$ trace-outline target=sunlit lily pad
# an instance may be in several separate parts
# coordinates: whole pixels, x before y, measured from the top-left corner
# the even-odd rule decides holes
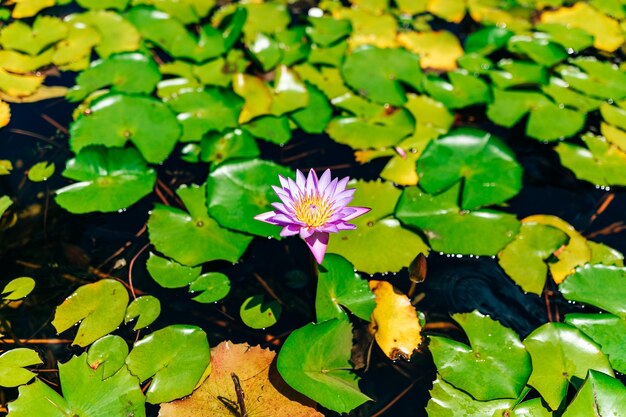
[[[495,398],[517,398],[525,386],[531,371],[530,358],[518,336],[514,331],[503,326],[498,322],[475,311],[474,313],[458,314],[452,316],[465,332],[469,340],[469,345],[445,337],[431,336],[429,345],[438,372],[442,378],[456,387],[468,393],[478,400],[489,400]],[[503,369],[508,370],[504,375]]]
[[[54,51],[53,49],[49,49],[44,52],[36,56],[32,56],[12,50],[0,50],[0,67],[13,73],[22,74],[26,74],[30,72],[33,72],[37,69],[51,64]]]
[[[626,414],[626,388],[622,382],[618,379],[597,371],[590,369],[585,382],[563,414],[563,417],[573,417],[596,414],[600,416],[611,415],[618,416]]]
[[[479,78],[465,72],[457,71],[448,73],[449,82],[433,74],[428,74],[424,79],[423,85],[427,93],[436,100],[441,102],[449,108],[453,109],[466,107],[471,105],[484,103],[489,101],[489,88],[487,84]]]
[[[104,379],[111,377],[116,373],[124,366],[129,350],[127,343],[122,337],[115,335],[108,335],[99,339],[90,346],[87,357],[87,363],[92,369],[103,368],[102,377]]]
[[[521,53],[526,55],[533,60],[538,63],[545,66],[550,67],[566,59],[568,55],[564,48],[558,44],[551,42],[545,34],[536,33],[532,36],[524,35],[518,35],[509,39],[508,45],[508,49],[515,53]]]
[[[55,0],[14,0],[15,7],[14,7],[11,15],[14,19],[18,19],[35,16],[41,10],[55,5]]]
[[[446,190],[463,179],[463,186],[460,204],[462,209],[469,210],[485,206],[501,203],[516,195],[521,188],[522,167],[517,163],[512,152],[499,138],[481,130],[469,128],[461,128],[453,131],[443,137],[431,142],[421,155],[417,163],[417,171],[420,178],[420,187],[429,193],[436,194]]]
[[[110,11],[98,10],[94,10],[83,13],[70,15],[65,19],[73,25],[83,24],[95,28],[100,35],[101,40],[95,48],[98,53],[101,57],[107,57],[114,53],[122,52],[135,51],[139,49],[140,41],[140,34],[133,24],[118,14]]]
[[[140,53],[126,53],[111,56],[104,60],[94,61],[87,70],[81,72],[76,79],[76,86],[69,91],[67,97],[71,101],[80,101],[93,92],[107,86],[111,86],[111,90],[115,92],[132,93],[143,93],[148,94],[152,92],[161,78],[158,67],[152,59]]]
[[[419,62],[422,68],[443,71],[451,71],[457,69],[457,59],[463,55],[463,50],[457,37],[449,31],[434,31],[430,32],[403,32],[398,35],[398,42],[408,50],[420,56]]]
[[[196,326],[184,325],[171,325],[150,334],[134,344],[133,348],[126,359],[126,364],[131,373],[136,376],[141,383],[152,377],[152,381],[146,393],[146,401],[155,404],[174,400],[190,394],[201,378],[210,361],[210,351],[206,333]]]
[[[278,116],[305,107],[309,101],[309,95],[306,86],[295,72],[283,65],[276,68],[272,94],[272,101],[270,111],[273,115]]]
[[[282,307],[276,300],[268,300],[262,295],[258,295],[247,298],[240,307],[240,316],[245,325],[254,329],[264,329],[274,325],[279,319],[282,313]]]
[[[0,33],[0,44],[5,48],[27,53],[33,56],[37,55],[45,49],[65,37],[68,31],[66,26],[59,18],[48,16],[38,16],[33,23],[32,28],[22,21],[17,20],[7,26],[3,27]]]
[[[281,375],[290,386],[309,397],[323,406],[339,412],[348,412],[370,399],[358,389],[358,376],[352,372],[352,366],[350,362],[350,352],[352,345],[352,329],[348,320],[342,319],[333,319],[317,324],[312,323],[292,332],[284,343],[278,356],[277,367]]]
[[[436,196],[424,193],[417,187],[409,187],[404,190],[396,208],[396,217],[409,226],[416,227],[425,234],[432,249],[438,251],[455,254],[495,255],[511,241],[519,231],[520,223],[513,215],[493,210],[486,209],[471,211],[461,210],[457,204],[460,187],[456,185],[448,190]]]
[[[229,279],[225,274],[214,272],[210,272],[202,275],[189,284],[189,289],[190,293],[199,293],[199,295],[194,296],[192,300],[202,303],[212,303],[220,300],[227,296],[231,288],[231,284]]]
[[[395,16],[388,13],[373,13],[364,8],[335,8],[332,12],[333,18],[338,19],[345,19],[350,21],[352,28],[352,32],[348,40],[351,49],[355,49],[361,46],[368,45],[372,45],[381,48],[391,48],[397,46],[396,38],[398,25]]]
[[[183,264],[193,266],[215,260],[225,260],[236,263],[251,241],[253,237],[230,231],[219,226],[217,222],[208,215],[206,204],[206,185],[199,186],[193,185],[179,188],[177,192],[188,211],[162,205],[156,205],[148,221],[148,229],[151,242],[157,250]]]
[[[52,59],[54,64],[61,66],[65,69],[70,70],[81,70],[87,67],[89,63],[89,56],[93,48],[101,42],[101,36],[97,29],[79,22],[74,21],[72,22],[67,22],[68,30],[67,36],[55,45]],[[87,60],[87,65],[82,64]]]
[[[246,45],[247,49],[255,62],[260,66],[263,72],[267,72],[274,68],[280,61],[282,57],[282,52],[277,41],[273,38],[263,33],[258,32],[253,39],[248,39]]]
[[[124,322],[128,323],[136,318],[136,322],[132,330],[137,330],[148,326],[154,322],[159,316],[161,311],[161,307],[159,299],[153,296],[145,295],[133,300],[127,307]]]
[[[16,348],[4,351],[0,357],[0,386],[5,387],[16,387],[27,383],[34,378],[36,374],[24,368],[28,366],[38,365],[43,363],[38,353],[34,350],[26,348]]]
[[[280,228],[254,219],[255,215],[274,210],[270,203],[278,201],[270,185],[278,183],[278,174],[287,177],[292,176],[292,170],[270,162],[257,159],[253,160],[230,162],[224,163],[210,173],[207,183],[207,198],[209,213],[224,227],[265,237],[268,236],[279,237]]]
[[[59,333],[71,328],[76,324],[80,323],[77,334],[72,344],[83,347],[89,345],[99,338],[115,330],[123,320],[129,298],[126,288],[119,282],[112,279],[104,279],[91,284],[87,284],[80,287],[55,309],[55,317],[52,324]]]
[[[18,98],[34,94],[44,81],[44,75],[20,75],[11,73],[0,68],[0,90],[11,97]]]
[[[147,161],[153,163],[162,162],[172,151],[182,131],[175,116],[167,106],[158,100],[148,97],[117,94],[103,96],[91,104],[88,113],[84,113],[71,126],[71,147],[76,152],[89,145],[103,145],[109,147],[117,147],[124,146],[129,139],[139,150]]]
[[[588,57],[582,57],[571,61],[577,66],[565,65],[559,66],[556,68],[561,77],[573,88],[592,97],[616,101],[626,97],[626,74],[619,70],[616,66],[609,62],[598,61],[594,58]]]
[[[79,182],[57,190],[56,202],[62,207],[73,213],[84,213],[97,211],[111,212],[126,208],[136,202],[151,191],[156,179],[156,174],[154,170],[148,167],[143,159],[135,149],[92,147],[85,148],[74,158],[68,161],[62,176]]]
[[[271,110],[272,102],[272,94],[269,88],[260,78],[247,74],[236,74],[233,79],[233,91],[244,99],[245,103],[239,117],[239,123],[244,123],[258,116],[269,114]]]
[[[549,84],[541,87],[543,93],[550,97],[555,103],[561,107],[569,107],[584,113],[587,113],[598,108],[603,101],[578,92],[570,87],[568,83],[559,78],[551,77]]]
[[[496,87],[504,89],[512,87],[521,87],[547,84],[548,80],[548,72],[544,66],[528,61],[515,61],[507,59],[503,59],[497,63],[498,69],[493,70],[488,73],[492,81]]]
[[[81,7],[88,9],[96,10],[111,9],[124,10],[128,4],[130,0],[75,0]]]
[[[552,410],[558,409],[566,394],[569,383],[579,386],[586,375],[588,370],[592,369],[613,376],[613,372],[608,360],[595,343],[576,328],[562,323],[547,323],[534,331],[524,340],[524,344],[531,357],[532,365],[532,372],[528,384],[537,390]]]
[[[579,268],[562,283],[559,288],[564,297],[570,300],[589,304],[603,309],[626,320],[626,306],[623,301],[626,297],[626,269],[611,266],[599,265],[586,265]]]
[[[165,288],[178,288],[186,286],[200,276],[201,271],[201,267],[191,267],[182,265],[174,261],[159,256],[151,252],[146,264],[147,269],[151,277],[160,285]]]
[[[582,29],[573,27],[569,25],[565,25],[557,23],[540,23],[535,25],[535,29],[544,32],[550,41],[557,43],[569,50],[576,52],[581,51],[593,45],[594,37]]]
[[[30,294],[35,287],[35,279],[28,277],[20,277],[11,280],[5,285],[0,293],[2,299],[10,301],[20,300]]]
[[[405,90],[402,84],[405,84],[417,90],[421,89],[422,74],[418,56],[401,49],[383,49],[372,47],[362,47],[347,56],[342,67],[342,74],[347,84],[360,94],[376,102],[398,106],[406,102]],[[382,62],[386,63],[383,67],[378,64]]]

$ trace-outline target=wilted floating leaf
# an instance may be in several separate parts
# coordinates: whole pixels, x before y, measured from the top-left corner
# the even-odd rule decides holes
[[[133,348],[126,359],[126,364],[131,373],[137,377],[141,383],[152,377],[150,385],[146,393],[146,401],[153,404],[171,401],[182,397],[191,393],[203,374],[210,362],[210,351],[206,333],[196,326],[184,325],[171,325],[148,335],[134,344]]]
[[[312,323],[292,332],[284,343],[279,354],[277,365],[278,370],[286,382],[293,388],[327,408],[341,413],[350,411],[370,399],[358,389],[358,376],[352,372],[352,366],[350,362],[350,352],[352,344],[352,329],[349,321],[342,319],[333,319],[317,324]]]
[[[267,349],[262,349],[258,346],[250,346],[246,344],[234,344],[226,340],[211,350],[212,368],[210,375],[191,396],[174,402],[161,404],[159,417],[192,417],[202,415],[226,415],[232,412],[231,404],[238,404],[234,386],[233,373],[237,377],[244,395],[244,400],[248,417],[257,417],[266,416],[268,412],[274,415],[283,415],[293,417],[322,417],[321,413],[315,411],[312,401],[292,390],[281,378],[273,364],[275,353]]]
[[[495,255],[509,243],[518,232],[520,225],[514,215],[488,209],[469,211],[461,210],[457,204],[460,188],[458,184],[448,190],[436,196],[426,194],[416,187],[406,187],[396,207],[396,217],[407,225],[418,228],[427,236],[432,250],[455,254]]]
[[[383,49],[366,46],[356,50],[346,57],[341,70],[346,83],[362,95],[378,103],[400,106],[406,102],[405,90],[402,83],[407,85],[417,90],[421,89],[422,74],[418,56],[402,49]],[[384,67],[378,64],[384,62]]]
[[[63,388],[64,398],[38,378],[34,383],[20,387],[18,399],[8,404],[10,417],[32,417],[33,415],[51,417],[63,417],[79,415],[83,417],[119,417],[131,415],[138,417],[145,417],[145,399],[138,382],[137,378],[129,373],[127,368],[123,367],[111,377],[104,379],[104,366],[92,370],[87,361],[87,353],[80,355],[63,364],[59,364],[60,383]]]
[[[35,57],[46,48],[64,38],[68,31],[66,26],[59,18],[48,16],[38,16],[33,23],[32,28],[22,21],[17,20],[2,29],[0,33],[0,44],[6,49],[24,52]]]
[[[553,11],[546,11],[542,13],[540,19],[542,23],[558,23],[570,28],[578,28],[584,30],[594,37],[594,45],[596,48],[604,51],[613,52],[623,44],[625,39],[620,29],[618,21],[602,13],[587,3],[581,2],[576,2],[572,7],[562,7]]]
[[[160,285],[165,288],[178,288],[186,286],[196,279],[201,274],[201,267],[194,267],[194,268],[182,265],[174,261],[158,256],[151,252],[146,265],[148,271],[154,280]]]
[[[341,306],[350,310],[353,314],[368,322],[376,305],[373,293],[369,290],[367,281],[361,278],[359,274],[355,273],[353,265],[344,258],[334,254],[328,254],[319,268],[319,273],[315,305],[317,321],[321,322],[329,319],[347,317]]]
[[[10,282],[5,285],[0,294],[3,300],[13,301],[21,299],[25,297],[30,294],[35,287],[35,280],[29,277],[21,277],[10,280]]]
[[[65,20],[74,25],[83,24],[95,28],[99,33],[101,40],[95,48],[97,53],[102,57],[106,58],[114,53],[122,52],[135,51],[139,49],[141,37],[136,27],[123,17],[116,13],[108,11],[93,11],[69,15]]]
[[[417,171],[420,178],[420,187],[429,193],[434,194],[441,193],[463,180],[463,186],[460,204],[462,209],[469,210],[485,206],[502,203],[516,195],[521,188],[522,167],[517,163],[512,152],[499,138],[481,130],[470,128],[461,128],[453,131],[443,137],[431,142],[421,155],[417,163]]]
[[[371,211],[351,221],[358,226],[356,230],[348,231],[342,231],[331,237],[328,248],[328,253],[336,253],[344,257],[353,264],[356,269],[369,274],[389,272],[396,272],[407,266],[418,253],[428,253],[428,247],[417,234],[403,228],[397,220],[391,216],[401,191],[388,182],[368,182],[360,181],[353,184],[357,190],[351,204],[371,208]],[[394,250],[388,250],[391,242]]]
[[[84,149],[74,158],[68,161],[62,176],[79,182],[60,189],[56,191],[56,201],[60,206],[73,213],[85,213],[97,211],[112,212],[129,207],[151,191],[156,179],[156,172],[147,166],[140,154],[135,149],[129,148],[125,149],[119,148],[89,147]]]
[[[591,57],[582,57],[569,61],[577,66],[565,65],[558,66],[556,69],[562,78],[573,88],[592,97],[616,101],[626,97],[626,74],[619,70],[616,66],[609,62],[603,62]]]
[[[561,323],[547,323],[535,330],[524,340],[524,344],[531,357],[532,365],[532,372],[528,384],[539,392],[552,410],[556,410],[560,405],[566,394],[570,382],[577,386],[584,379],[589,368],[613,376],[613,372],[607,358],[594,342],[574,327]]]
[[[426,92],[436,100],[441,102],[449,108],[453,109],[466,107],[471,105],[484,103],[489,101],[489,87],[485,82],[463,71],[457,71],[448,73],[449,82],[433,74],[429,74],[424,78],[423,85]]]
[[[153,296],[147,295],[146,296],[142,296],[135,299],[128,305],[124,319],[124,322],[127,323],[137,318],[137,320],[133,328],[134,331],[148,326],[154,322],[159,316],[161,311],[161,307],[159,299]]]
[[[11,161],[9,160],[0,160],[0,175],[9,175],[13,169],[13,165]],[[7,104],[5,103],[0,103],[0,112],[2,112],[2,107]]]
[[[514,7],[513,5],[507,6],[501,3],[491,2],[490,1],[470,0],[468,3],[469,14],[474,21],[481,23],[485,26],[494,26],[504,28],[516,33],[528,32],[531,29],[532,23],[531,13],[535,10],[529,7]],[[447,0],[442,0],[442,3],[447,3]]]
[[[106,59],[92,62],[89,68],[79,74],[76,80],[76,85],[68,93],[68,101],[80,101],[93,92],[107,86],[111,86],[111,91],[126,93],[143,93],[148,94],[152,92],[161,78],[158,67],[152,59],[140,53],[125,53],[111,56]]]
[[[244,130],[239,129],[229,131],[205,135],[202,139],[201,144],[201,160],[205,162],[213,162],[216,166],[227,160],[233,158],[249,159],[258,157],[260,152],[255,140],[252,136]]]
[[[243,302],[240,308],[240,315],[243,322],[249,327],[256,329],[264,329],[273,325],[278,321],[282,312],[282,306],[275,300],[266,301],[264,295],[257,295],[248,298]]]
[[[283,145],[291,139],[291,133],[292,135],[289,119],[285,116],[278,117],[269,115],[267,116],[260,116],[242,126],[243,131],[256,138],[265,140],[278,145]]]
[[[0,69],[0,91],[13,98],[18,98],[34,94],[43,82],[45,77],[42,75],[19,75],[10,73],[1,68]],[[9,97],[2,97],[6,101]]]
[[[0,386],[5,387],[16,387],[28,383],[36,374],[23,368],[29,366],[38,365],[43,363],[39,355],[35,350],[24,348],[18,348],[5,351],[0,356]]]
[[[269,185],[278,183],[278,176],[288,177],[292,176],[292,170],[268,161],[254,159],[224,163],[210,173],[207,183],[207,198],[209,213],[223,226],[231,229],[266,237],[271,236],[279,238],[280,228],[254,219],[256,215],[273,210],[271,203],[277,201],[276,195]]]
[[[526,384],[531,372],[530,358],[519,338],[515,332],[492,319],[474,311],[473,313],[457,314],[452,316],[464,330],[469,340],[469,345],[444,337],[430,336],[430,342],[429,346],[438,372],[442,378],[456,387],[468,393],[478,400],[486,401],[495,398],[517,398]]]
[[[499,254],[499,264],[510,277],[525,291],[541,295],[544,287],[548,271],[548,267],[545,261],[549,257],[567,241],[567,235],[558,229],[545,225],[533,223],[526,223],[521,226],[520,232],[513,241],[504,248]]]
[[[622,373],[626,373],[626,351],[622,348],[626,339],[626,319],[615,316],[611,314],[566,314],[565,322],[577,328],[599,345],[603,353],[608,357],[612,367],[617,371]]]
[[[463,19],[466,13],[466,1],[462,0],[429,0],[427,3],[427,10],[434,15],[439,17],[447,21],[455,23],[460,23]]]
[[[37,182],[42,182],[47,180],[54,174],[55,170],[55,164],[45,161],[36,164],[31,167],[28,171],[28,177],[30,181]]]
[[[16,3],[11,15],[14,19],[18,19],[35,16],[37,13],[43,9],[54,6],[56,0],[13,0],[12,3]]]
[[[77,334],[73,344],[83,347],[89,345],[99,338],[115,330],[123,320],[129,298],[126,288],[120,282],[110,279],[106,279],[90,284],[81,286],[62,303],[56,308],[55,317],[52,324],[59,334],[80,322]]]
[[[125,364],[125,360],[129,351],[127,343],[122,337],[115,335],[108,335],[95,341],[89,349],[87,357],[87,362],[92,369],[103,368],[102,373],[102,379],[109,378],[119,371]]]
[[[162,162],[172,151],[180,135],[180,127],[174,114],[164,103],[150,97],[113,94],[102,97],[91,103],[88,114],[84,114],[73,123],[70,128],[71,137],[70,141],[72,149],[76,152],[89,145],[104,145],[108,147],[117,147],[124,146],[129,139],[139,150],[147,161],[153,163]]]
[[[517,35],[509,39],[508,44],[508,48],[511,52],[524,54],[539,64],[550,67],[566,59],[569,56],[563,47],[550,41],[547,35],[540,33],[534,33],[533,36],[525,35]]]
[[[193,185],[180,187],[177,192],[189,212],[176,208],[160,205],[156,205],[148,221],[148,229],[151,242],[157,250],[183,264],[193,266],[215,260],[225,260],[236,263],[251,241],[252,237],[222,228],[207,212],[206,199],[206,186]]]
[[[369,285],[376,298],[376,306],[372,314],[369,330],[374,336],[381,349],[390,359],[395,360],[401,359],[410,360],[413,351],[417,349],[422,340],[421,333],[421,328],[415,307],[411,304],[411,300],[404,294],[385,281],[370,280]]]
[[[270,90],[260,78],[246,74],[236,74],[233,79],[233,91],[245,100],[244,106],[239,116],[239,123],[245,123],[258,116],[270,113],[272,104],[272,94]]]
[[[559,261],[548,264],[550,271],[555,282],[559,284],[564,281],[567,276],[574,272],[575,268],[588,262],[591,258],[591,252],[585,238],[569,224],[563,220],[555,216],[547,215],[533,215],[522,220],[526,224],[540,224],[553,227],[559,229],[569,236],[569,241],[565,247],[559,250],[555,255]]]
[[[626,269],[612,266],[598,265],[588,265],[579,268],[562,283],[560,284],[559,289],[565,298],[570,300],[589,304],[603,309],[626,320],[626,306],[624,302],[626,298]]]
[[[419,62],[422,68],[443,71],[451,71],[457,69],[457,59],[463,55],[463,50],[457,37],[450,32],[445,31],[419,32],[403,32],[398,35],[398,40],[399,44],[420,57]]]
[[[229,278],[224,274],[216,272],[210,272],[201,275],[192,282],[190,283],[189,288],[190,293],[201,293],[193,298],[193,300],[202,303],[212,303],[220,300],[227,296],[230,291],[231,285]]]
[[[626,414],[626,388],[620,380],[599,372],[590,369],[584,383],[572,401],[563,414],[563,417],[574,417],[586,415],[595,415],[602,416],[609,415],[620,416]]]

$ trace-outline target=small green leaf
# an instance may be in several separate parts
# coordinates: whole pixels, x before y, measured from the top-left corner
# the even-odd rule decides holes
[[[0,199],[0,218],[13,203],[10,197],[8,196],[1,196]]]
[[[59,334],[64,331],[81,322],[73,344],[83,347],[88,345],[103,336],[115,330],[123,320],[129,298],[127,290],[120,282],[110,279],[105,279],[94,283],[81,286],[55,309],[55,319],[51,322]]]
[[[203,374],[210,361],[210,351],[205,332],[196,326],[184,325],[171,325],[148,335],[136,343],[126,359],[126,363],[130,372],[143,382],[152,377],[150,385],[146,393],[146,401],[152,404],[167,402],[183,397],[191,393]]]
[[[352,366],[350,362],[350,353],[352,345],[352,334],[350,322],[343,319],[333,319],[317,324],[312,323],[292,332],[284,343],[278,356],[277,367],[281,375],[290,386],[325,407],[340,413],[347,413],[370,399],[358,389],[358,376],[352,372]]]
[[[35,350],[24,348],[18,348],[5,351],[0,356],[0,386],[5,387],[16,387],[28,383],[36,374],[23,368],[29,366],[38,365],[43,363],[39,355]]]
[[[626,318],[626,303],[623,302],[626,298],[626,269],[612,266],[598,265],[587,265],[579,268],[562,283],[559,288],[564,297],[570,300],[589,304],[603,309],[622,318]]]
[[[205,162],[211,162],[218,165],[225,161],[233,158],[250,159],[258,157],[260,153],[258,146],[252,135],[242,129],[235,129],[230,131],[208,134],[203,137],[200,145],[201,149],[200,159]]]
[[[278,321],[282,312],[282,307],[278,302],[273,300],[266,302],[264,295],[258,295],[247,298],[240,307],[240,315],[243,322],[249,327],[256,329],[264,329],[273,325]]]
[[[563,417],[593,416],[621,416],[626,415],[626,387],[617,379],[600,372],[590,369],[585,382],[563,414]]]
[[[469,34],[465,41],[464,48],[467,53],[477,53],[483,55],[488,55],[505,46],[510,38],[513,36],[513,32],[501,27],[493,26],[489,26],[476,31]]]
[[[311,84],[307,84],[307,88],[309,96],[309,102],[306,107],[295,111],[290,114],[291,119],[305,132],[311,134],[319,134],[323,132],[332,117],[333,109],[325,95],[318,89]]]
[[[4,300],[12,301],[21,299],[25,297],[31,293],[35,286],[35,280],[29,277],[20,277],[12,280],[2,289],[1,295]]]
[[[334,254],[328,254],[319,268],[319,273],[315,305],[317,321],[321,322],[329,319],[347,317],[346,312],[340,307],[342,306],[350,310],[353,314],[368,322],[376,304],[374,294],[370,291],[367,281],[361,278],[359,274],[355,273],[352,264],[342,257]]]
[[[306,32],[313,42],[321,46],[328,46],[349,35],[351,31],[351,26],[350,21],[343,19],[337,19],[330,17],[309,17],[309,21],[312,25],[306,28]]]
[[[508,49],[514,53],[521,53],[526,55],[536,62],[547,67],[550,67],[566,59],[568,55],[564,48],[560,45],[549,40],[549,37],[541,33],[534,33],[534,36],[522,35],[513,36],[508,42]]]
[[[436,100],[443,103],[447,107],[451,109],[464,108],[472,105],[485,103],[490,100],[490,91],[488,86],[485,82],[471,74],[460,71],[448,73],[449,82],[433,74],[429,74],[425,77],[423,82],[424,88],[429,95]]]
[[[430,394],[431,398],[428,403],[426,410],[429,417],[460,417],[464,414],[474,416],[491,416],[506,415],[503,413],[513,405],[513,401],[504,399],[496,399],[489,401],[477,401],[463,391],[456,389],[439,377],[434,382]]]
[[[490,71],[489,75],[496,87],[503,89],[514,87],[540,85],[548,84],[548,73],[545,67],[531,62],[523,61],[516,61],[504,59],[498,62],[498,69]]]
[[[92,369],[103,368],[102,373],[102,379],[109,378],[119,371],[125,364],[125,360],[129,352],[128,346],[125,340],[119,336],[115,335],[108,335],[97,340],[89,349],[87,357],[87,362]]]
[[[557,43],[567,49],[571,49],[575,52],[579,52],[593,45],[593,36],[579,28],[563,25],[556,23],[542,23],[535,25],[535,29],[544,32],[550,41]]]
[[[134,331],[148,326],[156,320],[160,314],[161,310],[161,305],[159,299],[153,296],[146,295],[133,300],[127,307],[124,322],[127,323],[135,319],[138,319],[133,328]]]
[[[560,66],[556,69],[563,79],[575,89],[590,96],[605,99],[610,99],[616,101],[626,97],[626,75],[615,66],[609,62],[605,62],[599,61],[594,58],[581,57],[571,61],[577,66]]]
[[[279,117],[273,116],[260,116],[242,126],[242,130],[255,137],[279,145],[283,145],[291,139],[291,130],[288,118],[284,116]]]
[[[578,111],[562,107],[551,102],[546,102],[538,105],[531,111],[526,130],[527,136],[544,141],[552,141],[559,140],[573,136],[577,133],[584,127],[586,119],[586,115]]]
[[[201,267],[190,267],[182,265],[172,260],[161,257],[151,252],[146,264],[146,266],[148,271],[154,280],[160,285],[165,288],[180,288],[186,286],[197,278],[201,272]]]
[[[231,287],[230,281],[226,275],[218,272],[210,272],[201,275],[189,284],[189,293],[196,293],[200,292],[200,294],[194,297],[193,300],[202,303],[210,303],[218,301],[226,297],[230,291]]]
[[[47,161],[43,161],[36,164],[31,167],[28,172],[28,177],[30,181],[37,182],[42,182],[47,180],[54,174],[55,170],[55,164]]]

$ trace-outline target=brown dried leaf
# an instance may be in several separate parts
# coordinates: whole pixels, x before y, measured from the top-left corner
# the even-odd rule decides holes
[[[234,344],[226,340],[211,350],[212,371],[210,375],[191,396],[173,402],[161,404],[159,417],[209,417],[226,416],[231,417],[240,415],[235,386],[232,376],[233,372],[237,377],[244,395],[244,401],[248,417],[322,417],[323,415],[315,410],[313,402],[290,388],[279,375],[275,366],[275,352],[256,346],[252,347],[247,344]]]

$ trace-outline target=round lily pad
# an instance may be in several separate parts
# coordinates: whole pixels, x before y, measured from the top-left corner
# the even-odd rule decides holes
[[[189,293],[201,293],[192,298],[193,300],[202,303],[210,303],[218,301],[227,296],[231,288],[231,284],[229,279],[225,274],[214,272],[210,272],[201,275],[189,284]]]
[[[433,74],[428,74],[424,79],[424,88],[429,95],[436,100],[441,102],[449,108],[454,109],[466,107],[472,105],[485,103],[490,100],[490,91],[489,87],[485,82],[471,74],[460,70],[453,72],[449,72],[448,75],[449,82]]]
[[[240,308],[240,315],[243,322],[248,326],[255,329],[264,329],[273,325],[278,321],[282,312],[282,306],[275,300],[266,301],[264,295],[257,295],[248,298],[243,302]]]
[[[468,210],[504,202],[518,193],[522,186],[522,168],[517,162],[513,153],[500,139],[484,131],[471,128],[461,128],[453,131],[441,138],[430,143],[420,157],[417,163],[417,169],[420,180],[420,187],[429,193],[436,194],[448,189],[458,182],[463,181],[463,186],[461,200],[461,208]]]
[[[41,182],[45,181],[53,175],[55,171],[55,164],[45,161],[36,164],[31,167],[28,172],[28,177],[30,181],[37,182]]]
[[[254,219],[255,215],[274,210],[270,203],[279,201],[270,185],[278,185],[278,175],[288,177],[292,175],[292,170],[268,161],[255,159],[246,161],[226,162],[211,172],[207,181],[207,198],[209,213],[222,226],[235,230],[265,237],[270,236],[279,238],[280,228]]]
[[[71,125],[70,131],[71,137],[70,142],[72,149],[76,152],[89,145],[103,145],[109,147],[120,147],[125,145],[127,141],[131,140],[149,163],[160,163],[172,152],[181,132],[177,119],[170,109],[161,101],[148,97],[114,94],[102,97],[91,104],[90,108]]]
[[[107,378],[113,375],[124,366],[124,363],[129,351],[128,345],[122,337],[115,335],[107,335],[94,342],[89,349],[87,359],[89,366],[93,369],[103,368],[102,373],[103,378]]]
[[[575,273],[571,275],[560,284],[559,288],[564,297],[570,300],[589,304],[603,309],[626,320],[626,305],[624,301],[626,298],[626,269],[612,266],[598,265],[590,265],[588,264],[577,269]]]
[[[60,206],[73,213],[85,213],[98,211],[105,212],[111,212],[126,208],[133,204],[152,191],[156,178],[156,172],[147,166],[146,162],[136,150],[131,148],[117,148],[89,147],[84,149],[74,158],[68,161],[62,176],[79,182],[60,189],[56,191],[56,201]]]

